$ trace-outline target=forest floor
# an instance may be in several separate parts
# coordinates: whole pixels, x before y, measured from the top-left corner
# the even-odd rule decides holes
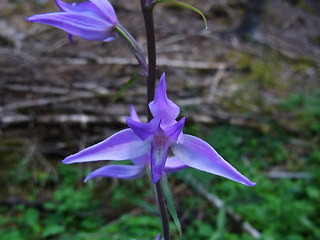
[[[318,215],[320,202],[320,97],[319,71],[320,61],[320,3],[311,0],[291,1],[269,0],[255,36],[245,40],[235,33],[245,12],[246,0],[232,1],[190,0],[186,2],[200,8],[208,19],[207,30],[200,16],[190,10],[164,5],[157,6],[155,11],[158,69],[158,77],[165,71],[169,97],[181,107],[181,115],[186,117],[186,131],[207,140],[229,161],[257,184],[255,188],[245,188],[229,181],[187,169],[170,178],[184,233],[183,239],[253,239],[320,239],[320,221]],[[57,11],[54,1],[38,0],[5,0],[0,3],[0,151],[1,156],[0,183],[0,234],[8,239],[71,239],[138,239],[152,239],[160,230],[158,220],[152,216],[153,202],[152,193],[143,190],[149,186],[145,181],[129,182],[108,179],[84,184],[82,180],[89,171],[104,163],[64,166],[59,163],[66,156],[103,139],[126,126],[124,117],[129,115],[129,104],[133,104],[141,118],[146,120],[145,110],[146,92],[144,80],[140,78],[113,102],[114,95],[139,69],[137,62],[120,39],[109,43],[88,41],[75,37],[73,44],[69,42],[67,33],[49,26],[25,21],[25,17],[40,13]],[[134,36],[145,51],[146,45],[139,1],[120,1],[112,1],[121,24]],[[216,207],[209,196],[218,198],[230,208]],[[251,225],[247,230],[244,223]]]

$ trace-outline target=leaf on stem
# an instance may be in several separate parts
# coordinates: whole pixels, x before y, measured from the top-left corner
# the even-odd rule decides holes
[[[130,79],[129,78],[128,82],[123,85],[115,94],[112,99],[112,102],[114,102],[120,97],[122,93],[128,89],[128,88],[134,84],[134,83],[140,76],[139,74],[136,74],[132,75]]]
[[[170,187],[167,177],[165,173],[162,174],[161,182],[164,195],[167,205],[169,211],[173,219],[178,231],[180,236],[182,236],[182,231],[181,226],[177,213],[175,206],[173,196]]]
[[[196,13],[200,14],[203,19],[205,25],[205,29],[207,29],[207,21],[205,15],[198,9],[194,7],[193,6],[186,3],[173,0],[157,0],[152,3],[151,8],[152,8],[156,5],[160,3],[169,3],[182,7],[187,8],[191,10],[196,12]]]

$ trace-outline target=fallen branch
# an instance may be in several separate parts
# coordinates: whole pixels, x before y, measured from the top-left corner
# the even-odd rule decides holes
[[[277,179],[281,178],[290,179],[309,179],[311,177],[309,173],[305,172],[294,172],[276,171],[272,171],[268,173],[268,177],[272,179]]]
[[[14,103],[8,104],[2,107],[0,107],[0,112],[11,111],[12,111],[24,108],[38,107],[47,105],[52,104],[71,101],[80,99],[91,98],[95,96],[95,93],[89,93],[85,92],[83,93],[79,93],[74,95],[68,96],[57,97],[49,98],[44,98],[33,100]]]
[[[225,206],[224,202],[216,196],[211,193],[208,192],[202,184],[193,177],[191,175],[187,175],[185,178],[186,182],[192,187],[199,193],[203,196],[211,203],[217,208],[219,209]],[[240,226],[243,231],[247,233],[254,238],[257,239],[261,238],[261,233],[257,230],[249,223],[245,221],[242,217],[235,213],[232,209],[228,208],[226,208],[226,213],[228,217],[232,219],[232,221],[236,223]]]
[[[213,69],[226,69],[226,63],[222,62],[217,62],[195,61],[190,61],[174,59],[162,58],[157,58],[157,66],[160,67],[184,68],[191,69],[211,70]],[[92,60],[101,65],[138,65],[138,62],[134,58],[116,57],[96,57],[92,58],[88,57],[80,57],[76,58],[70,58],[66,59],[66,63],[74,65],[84,65],[88,64]]]
[[[27,123],[32,122],[43,124],[56,124],[60,123],[71,124],[92,124],[103,123],[101,124],[107,123],[111,124],[118,123],[125,124],[125,116],[119,116],[115,115],[111,116],[110,115],[106,116],[100,116],[81,114],[48,114],[37,116],[28,115],[24,114],[12,114],[10,115],[4,115],[0,116],[0,123],[4,125],[19,124],[23,124]]]

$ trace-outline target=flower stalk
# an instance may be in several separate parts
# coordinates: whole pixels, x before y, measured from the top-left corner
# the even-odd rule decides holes
[[[133,54],[136,58],[142,70],[142,74],[146,77],[148,74],[148,66],[145,59],[144,55],[140,47],[136,41],[132,36],[122,25],[119,24],[115,26],[114,29],[118,34],[127,44],[129,48]]]
[[[155,32],[154,27],[153,12],[153,8],[151,7],[150,0],[141,0],[141,4],[145,25],[147,41],[148,57],[148,65],[147,86],[147,101],[148,121],[152,120],[152,115],[148,107],[148,105],[154,98],[155,90],[156,68],[156,53]]]
[[[141,6],[145,24],[146,35],[147,39],[148,59],[148,64],[147,87],[147,103],[148,121],[151,121],[153,117],[149,108],[149,103],[153,101],[155,94],[156,67],[156,51],[155,34],[154,25],[153,12],[152,1],[148,0],[141,0]],[[163,235],[164,240],[170,240],[169,225],[169,221],[166,206],[164,201],[164,197],[160,179],[155,185],[155,189],[156,199],[162,225],[162,229]]]

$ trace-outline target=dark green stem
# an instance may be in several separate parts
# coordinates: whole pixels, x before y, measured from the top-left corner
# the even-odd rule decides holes
[[[163,180],[161,178],[155,185],[156,199],[161,220],[162,224],[162,226],[163,236],[164,240],[169,240],[170,238],[169,225],[169,221],[167,213],[166,204],[165,206],[164,198],[161,181]]]
[[[147,87],[147,104],[148,118],[149,122],[152,118],[152,115],[149,109],[148,105],[154,98],[155,92],[156,70],[156,52],[155,35],[154,26],[153,13],[151,4],[152,0],[141,0],[141,5],[144,18],[147,39],[148,57],[148,64]],[[162,229],[163,235],[164,240],[170,240],[169,227],[169,221],[162,188],[161,183],[161,178],[155,185],[156,200],[159,212],[162,225]]]
[[[155,36],[154,25],[152,8],[149,6],[148,2],[150,2],[150,0],[141,0],[142,11],[143,13],[145,25],[147,39],[148,59],[148,65],[147,86],[147,104],[149,104],[154,98],[155,92],[156,70],[156,53]],[[149,121],[153,118],[152,117],[151,113],[147,105],[148,113],[148,119]]]

